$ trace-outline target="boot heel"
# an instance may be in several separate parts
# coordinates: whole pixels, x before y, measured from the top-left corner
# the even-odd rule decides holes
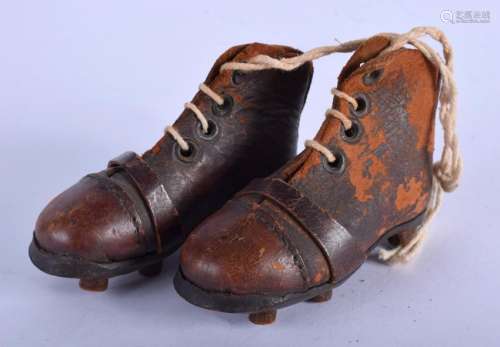
[[[405,229],[407,230],[403,230],[396,234],[388,238],[388,243],[395,247],[405,247],[410,244],[412,240],[416,238],[418,233],[418,229]]]
[[[421,227],[425,217],[425,211],[413,219],[394,228],[387,233],[382,242],[384,244],[388,246],[387,248],[381,245],[381,248],[378,252],[378,259],[383,262],[395,263],[396,262],[407,262],[415,253],[423,239],[424,233]]]
[[[144,276],[147,277],[154,277],[160,274],[162,270],[163,266],[163,262],[161,260],[160,262],[153,264],[139,270],[139,273]]]

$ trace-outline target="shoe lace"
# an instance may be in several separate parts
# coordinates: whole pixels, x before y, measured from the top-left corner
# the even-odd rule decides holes
[[[315,140],[306,140],[305,146],[316,150],[325,156],[325,157],[330,164],[334,163],[337,159],[333,153],[325,146]],[[342,124],[345,130],[351,129],[353,123],[351,119],[343,113],[336,109],[328,108],[325,113],[325,116],[330,116],[335,118],[339,120]],[[358,104],[357,100],[346,93],[336,88],[332,88],[331,92],[333,96],[346,100],[350,104],[352,105],[354,109],[358,109]]]
[[[193,112],[200,124],[204,134],[208,134],[209,130],[209,124],[207,119],[203,113],[196,105],[191,102],[186,102],[184,105],[185,108],[190,110]],[[175,127],[172,125],[168,125],[165,129],[165,133],[169,134],[174,139],[183,151],[189,151],[190,147],[188,143]],[[213,100],[217,105],[222,106],[224,103],[224,99],[205,84],[203,83],[199,85],[199,90],[205,94]]]

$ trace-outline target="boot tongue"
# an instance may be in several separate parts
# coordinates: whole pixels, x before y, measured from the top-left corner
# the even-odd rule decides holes
[[[353,73],[357,69],[364,63],[375,57],[382,51],[390,44],[390,39],[386,37],[382,36],[374,36],[363,43],[353,54],[342,70],[338,78],[339,82],[337,83],[339,84]]]
[[[390,44],[390,39],[384,36],[374,36],[366,41],[356,50],[343,68],[338,78],[338,86],[340,86],[358,69],[365,63],[374,58]],[[309,149],[303,153],[301,160],[292,165],[291,170],[285,170],[285,176],[290,177],[290,182],[300,181],[309,171],[313,166],[320,164],[321,154],[314,150]],[[323,144],[330,142],[332,136],[326,131],[331,121],[337,121],[330,118],[326,118],[314,139]],[[335,108],[335,97],[332,103]]]
[[[251,43],[232,47],[225,52],[216,60],[205,81],[205,83],[209,83],[217,77],[220,71],[222,65],[228,62],[245,62],[258,55],[267,55],[276,58],[285,58],[296,56],[303,53],[301,51],[287,46],[275,45],[271,45],[259,43]]]
[[[244,50],[247,45],[239,45],[230,48],[227,50],[221,55],[220,55],[216,61],[208,74],[204,83],[210,83],[219,73],[221,66],[225,63],[231,61],[243,50]]]

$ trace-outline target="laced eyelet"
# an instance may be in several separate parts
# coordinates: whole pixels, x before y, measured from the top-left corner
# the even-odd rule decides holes
[[[351,143],[357,142],[360,138],[362,133],[362,127],[360,123],[355,119],[351,119],[352,123],[352,124],[351,128],[347,129],[345,129],[342,125],[341,130],[341,136],[344,141]]]
[[[188,150],[183,150],[176,142],[174,146],[174,151],[175,155],[180,161],[188,163],[193,161],[194,160],[196,156],[198,151],[197,148],[193,142],[189,141],[187,141],[187,142],[189,146]]]
[[[366,85],[371,85],[378,81],[381,77],[383,73],[384,69],[380,68],[367,73],[363,76],[363,83]]]
[[[358,106],[355,110],[351,105],[350,107],[350,111],[353,116],[357,117],[361,117],[365,115],[368,111],[370,107],[370,103],[368,97],[363,93],[358,93],[354,95],[354,97],[358,105]]]
[[[209,119],[208,120],[208,128],[206,134],[203,130],[203,129],[200,122],[199,124],[198,122],[197,131],[198,136],[206,140],[211,140],[217,136],[219,131],[218,128],[217,124],[213,121]]]
[[[324,155],[323,157],[322,155],[322,162],[323,166],[328,172],[340,175],[344,172],[346,165],[346,161],[345,156],[342,151],[336,149],[332,151],[332,152],[335,157],[336,160],[333,162],[329,162]]]
[[[234,70],[232,73],[232,83],[235,85],[237,85],[243,82],[243,79],[244,73],[238,70]]]
[[[233,98],[228,95],[223,96],[224,102],[221,106],[216,103],[213,104],[212,109],[213,114],[219,116],[225,116],[230,114],[232,110],[233,106]]]

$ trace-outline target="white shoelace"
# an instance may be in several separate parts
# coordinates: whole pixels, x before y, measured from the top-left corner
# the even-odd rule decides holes
[[[209,124],[207,119],[198,107],[194,104],[190,102],[184,103],[184,107],[190,110],[194,113],[201,125],[203,133],[207,134],[209,130]],[[189,144],[177,130],[173,126],[169,125],[165,128],[165,132],[172,136],[172,137],[177,143],[183,151],[189,151]],[[199,90],[206,94],[209,97],[218,105],[221,106],[224,104],[224,99],[205,84],[203,83],[199,85]]]
[[[305,146],[312,148],[323,154],[329,163],[335,163],[336,159],[335,155],[325,146],[314,140],[306,140]],[[339,120],[342,124],[345,130],[351,129],[353,123],[351,119],[341,112],[335,109],[328,108],[324,115],[331,116]],[[354,109],[358,109],[358,103],[355,98],[351,97],[346,93],[339,90],[334,87],[331,91],[332,95],[336,96],[341,99],[345,100],[352,105]]]

